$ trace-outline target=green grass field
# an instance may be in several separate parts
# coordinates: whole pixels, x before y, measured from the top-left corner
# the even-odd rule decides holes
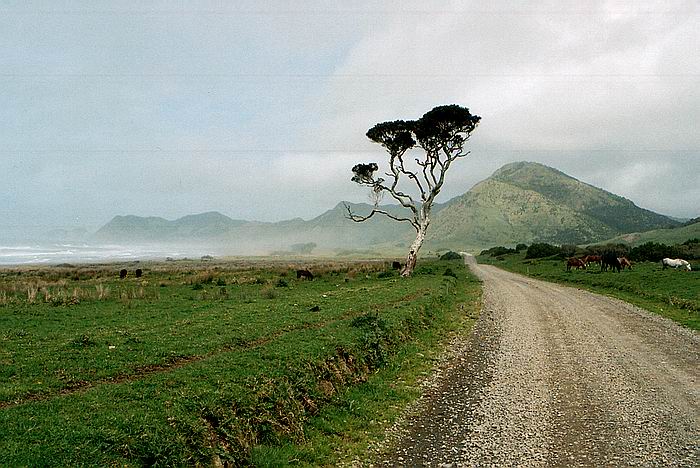
[[[214,465],[227,462],[237,466],[331,466],[361,450],[369,439],[381,436],[382,429],[417,393],[414,382],[428,369],[440,343],[449,334],[467,330],[479,306],[479,284],[458,261],[421,263],[414,276],[403,280],[383,262],[319,263],[308,265],[317,277],[312,281],[297,280],[293,264],[201,263],[197,262],[129,265],[129,277],[118,280],[118,265],[0,269],[0,464],[11,466]],[[132,277],[137,266],[145,271],[142,278]],[[449,267],[454,276],[443,275]]]
[[[592,291],[616,297],[671,319],[685,326],[696,330],[700,329],[700,272],[695,271],[691,272],[671,269],[663,270],[658,263],[644,262],[633,265],[632,270],[625,270],[619,273],[609,272],[601,272],[599,265],[591,265],[585,270],[576,270],[566,271],[564,259],[554,257],[542,259],[524,259],[524,252],[512,254],[495,257],[478,256],[479,263],[493,264],[507,270],[545,280],[588,289]]]

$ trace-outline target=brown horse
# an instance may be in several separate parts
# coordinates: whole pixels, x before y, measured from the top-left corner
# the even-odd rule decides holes
[[[596,263],[600,266],[601,265],[602,257],[599,255],[588,255],[582,258],[582,259],[587,266],[591,263]]]
[[[579,258],[572,257],[567,260],[566,271],[570,271],[572,267],[576,268],[577,269],[586,269],[586,265],[584,261],[581,259],[577,259]]]
[[[632,267],[632,264],[630,260],[625,257],[619,257],[618,260],[620,264],[621,269],[623,270],[627,267],[630,271]]]

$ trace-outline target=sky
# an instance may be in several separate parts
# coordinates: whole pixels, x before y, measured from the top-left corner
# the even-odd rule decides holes
[[[379,121],[416,119],[437,105],[458,104],[483,118],[467,144],[470,155],[452,166],[438,202],[460,195],[509,161],[536,161],[631,200],[642,207],[667,215],[687,218],[700,216],[700,4],[696,1],[352,1],[60,1],[0,1],[0,228],[30,232],[54,226],[98,228],[116,215],[162,216],[168,219],[215,210],[237,219],[269,221],[315,217],[343,200],[368,202],[367,189],[351,183],[351,167],[358,162],[388,162],[382,148],[366,139],[365,132]]]

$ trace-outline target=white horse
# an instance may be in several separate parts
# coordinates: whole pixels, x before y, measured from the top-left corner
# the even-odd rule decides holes
[[[662,268],[665,269],[668,267],[673,267],[678,270],[678,266],[684,268],[689,271],[692,269],[688,261],[681,259],[676,259],[664,258],[662,261]]]

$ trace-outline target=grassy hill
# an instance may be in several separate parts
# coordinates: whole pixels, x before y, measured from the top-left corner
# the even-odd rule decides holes
[[[580,181],[553,168],[541,164],[528,162],[518,162],[504,166],[495,172],[491,178],[523,189],[535,191],[554,203],[571,208],[581,214],[597,220],[614,230],[620,232],[643,231],[665,227],[678,226],[680,223],[667,217],[636,206],[632,201]]]
[[[608,237],[617,231],[590,216],[584,215],[566,206],[555,203],[538,192],[522,189],[494,179],[490,179],[480,183],[453,203],[437,216],[428,238],[429,243],[447,247],[460,245],[468,249],[499,245],[508,245],[522,242],[543,241],[561,243],[574,243],[582,240]]]
[[[116,216],[94,234],[93,239],[98,241],[115,242],[171,242],[184,240],[199,241],[225,236],[230,230],[245,224],[246,221],[234,220],[218,212],[208,212],[202,214],[190,215],[171,221],[160,217]]]
[[[621,233],[680,225],[668,217],[638,207],[631,201],[579,181],[555,169],[537,163],[519,162],[506,165],[463,195],[451,201],[435,218],[427,241],[434,247],[476,249],[498,245],[513,245],[520,242],[529,243],[539,241],[557,243],[590,243],[609,238]]]
[[[171,221],[157,217],[117,216],[95,233],[92,239],[99,242],[122,243],[163,243],[184,244],[205,242],[212,246],[218,246],[232,254],[265,254],[276,251],[283,251],[298,243],[314,242],[320,250],[329,251],[380,248],[384,250],[403,249],[410,240],[413,230],[409,224],[396,222],[382,216],[376,216],[364,223],[356,223],[346,218],[346,206],[341,202],[331,209],[308,221],[298,218],[276,222],[263,222],[234,220],[216,212],[187,216]],[[355,214],[368,215],[373,207],[368,204],[348,204]],[[381,207],[394,215],[407,216],[406,210],[395,204]]]
[[[690,239],[700,238],[700,221],[691,224],[673,228],[659,229],[642,232],[637,232],[619,235],[603,242],[604,243],[623,243],[628,244],[633,247],[649,242],[655,242],[670,245],[682,243]]]

